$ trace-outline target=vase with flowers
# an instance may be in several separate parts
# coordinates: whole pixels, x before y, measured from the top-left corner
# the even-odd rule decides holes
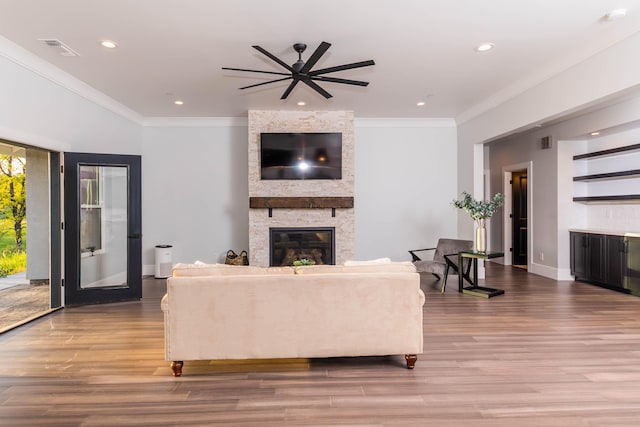
[[[462,192],[462,200],[453,200],[452,205],[457,208],[465,210],[476,223],[476,244],[475,249],[479,252],[486,252],[486,220],[490,218],[498,208],[502,207],[504,203],[504,196],[500,193],[496,193],[492,200],[475,200],[468,192]]]

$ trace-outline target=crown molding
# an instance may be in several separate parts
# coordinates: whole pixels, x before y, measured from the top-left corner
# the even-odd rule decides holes
[[[423,127],[427,128],[442,127],[449,127],[456,128],[456,121],[452,118],[355,118],[355,127],[365,128],[384,127]]]
[[[248,127],[248,121],[247,117],[147,117],[142,120],[142,125],[146,127]]]
[[[57,85],[66,89],[122,117],[138,124],[142,124],[143,120],[143,116],[139,114],[101,92],[50,63],[40,58],[0,35],[0,56],[1,56],[37,75],[46,79]]]

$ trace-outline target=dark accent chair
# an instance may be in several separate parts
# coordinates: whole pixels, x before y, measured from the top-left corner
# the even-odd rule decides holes
[[[431,273],[437,278],[442,280],[441,292],[445,292],[446,282],[450,267],[456,274],[460,274],[458,264],[458,252],[473,250],[473,241],[465,240],[442,238],[438,240],[437,247],[431,248],[408,250],[412,257],[412,261],[419,273]],[[422,259],[415,253],[423,251],[435,251],[431,260]],[[462,274],[466,274],[468,278],[471,259],[466,259],[462,262],[464,268]]]

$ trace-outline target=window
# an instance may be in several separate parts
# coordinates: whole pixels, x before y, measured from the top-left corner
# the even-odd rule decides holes
[[[103,187],[101,182],[102,178],[101,169],[99,166],[81,165],[79,169],[80,179],[80,247],[83,256],[91,256],[103,249],[102,228],[103,199],[101,190]]]

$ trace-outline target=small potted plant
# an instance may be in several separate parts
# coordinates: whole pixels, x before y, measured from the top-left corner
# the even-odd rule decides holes
[[[476,223],[476,251],[481,252],[486,252],[486,220],[490,218],[498,208],[502,207],[504,203],[504,196],[500,193],[496,193],[492,200],[475,200],[468,192],[462,192],[463,200],[453,200],[452,205],[457,208],[465,210]]]
[[[315,265],[316,263],[315,261],[307,259],[308,258],[303,258],[293,262],[293,266],[304,266]]]

